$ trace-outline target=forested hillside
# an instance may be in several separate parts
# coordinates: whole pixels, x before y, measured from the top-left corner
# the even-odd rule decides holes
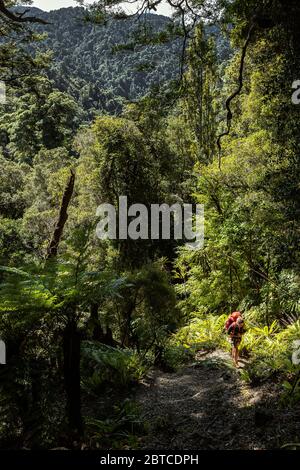
[[[147,1],[139,22],[124,17],[115,7],[119,2],[99,2],[90,9],[64,9],[47,14],[32,8],[23,14],[18,1],[0,1],[0,79],[5,90],[0,102],[0,296],[0,447],[4,449],[261,449],[298,448],[300,444],[300,359],[300,272],[299,261],[300,213],[300,112],[298,84],[300,77],[300,6],[296,0],[190,0],[172,2],[175,17],[168,19],[150,14],[158,2]],[[205,246],[188,248],[186,237],[162,236],[163,215],[152,232],[129,214],[130,225],[135,224],[135,237],[115,236],[99,239],[100,204],[110,204],[116,212],[116,233],[124,213],[118,198],[127,196],[129,206],[142,203],[146,211],[155,205],[204,205]],[[227,317],[235,311],[232,333],[224,328]],[[175,216],[170,222],[170,234],[176,226]]]
[[[92,115],[93,110],[108,111],[112,112],[121,110],[123,102],[139,99],[153,86],[179,76],[180,70],[180,49],[182,41],[177,36],[170,41],[163,40],[171,23],[170,19],[162,16],[150,14],[138,21],[134,19],[121,20],[111,19],[104,25],[97,25],[86,21],[83,8],[64,8],[47,13],[34,8],[30,10],[51,24],[45,27],[37,26],[35,30],[42,33],[47,33],[47,37],[36,48],[53,51],[53,61],[49,75],[54,81],[56,87],[74,97],[82,107]],[[157,42],[145,48],[145,37],[148,33],[157,37]],[[140,43],[135,43],[138,36]]]

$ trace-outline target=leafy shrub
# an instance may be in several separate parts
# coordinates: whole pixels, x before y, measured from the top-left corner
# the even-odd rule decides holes
[[[293,342],[300,338],[300,322],[299,320],[281,330],[278,322],[274,321],[270,327],[265,326],[263,327],[253,326],[248,329],[241,343],[241,348],[247,349],[250,354],[249,362],[244,373],[245,378],[253,383],[264,381],[272,377],[284,377],[290,381],[285,380],[284,384],[285,390],[291,390],[292,387],[294,393],[298,387],[293,387],[292,383],[298,372],[299,367],[294,365],[291,360],[293,349]],[[287,384],[291,384],[290,388]]]
[[[82,369],[83,385],[85,389],[95,392],[99,392],[104,385],[113,385],[116,387],[124,388],[139,380],[145,375],[146,369],[138,354],[128,349],[119,349],[102,344],[90,341],[84,341],[82,349]]]
[[[225,335],[223,334],[225,322],[227,318],[227,315],[216,316],[212,315],[202,315],[199,317],[193,319],[189,325],[182,328],[173,336],[171,341],[177,344],[182,345],[188,348],[192,346],[198,349],[213,349],[219,346],[223,346],[226,342]]]
[[[283,387],[285,391],[284,398],[291,402],[300,399],[300,368],[292,363],[291,358],[293,351],[293,342],[300,339],[300,320],[295,321],[284,328],[275,319],[269,326],[258,323],[257,318],[261,318],[257,309],[252,309],[244,314],[246,321],[246,332],[242,339],[240,350],[242,355],[247,353],[249,359],[245,368],[240,371],[241,378],[246,381],[255,384],[268,380],[273,377],[283,381]],[[174,369],[192,359],[198,350],[222,348],[228,351],[230,347],[224,332],[224,325],[228,315],[201,315],[195,318],[186,326],[178,330],[170,339],[165,349],[164,361]]]
[[[205,349],[212,350],[219,347],[228,349],[228,344],[224,330],[224,325],[228,315],[215,316],[213,315],[201,315],[201,316],[193,319],[190,324],[179,329],[170,339],[165,349],[164,357],[167,364],[174,368],[192,359],[197,351]]]
[[[175,370],[180,366],[186,363],[194,357],[196,351],[194,347],[187,347],[187,345],[180,345],[168,344],[165,349],[163,357],[164,363],[172,369]]]
[[[273,284],[270,294],[267,290],[268,288],[267,284],[262,290],[262,295],[269,298],[269,308],[272,313],[272,318],[297,317],[300,313],[300,306],[299,291],[300,279],[299,275],[292,270],[285,269],[279,275],[277,281]]]
[[[144,433],[145,427],[143,420],[141,419],[139,407],[134,401],[127,399],[119,405],[115,406],[113,416],[103,420],[87,417],[85,421],[86,423],[88,439],[90,448],[110,448],[114,449],[131,448],[136,449],[139,444],[138,437]]]

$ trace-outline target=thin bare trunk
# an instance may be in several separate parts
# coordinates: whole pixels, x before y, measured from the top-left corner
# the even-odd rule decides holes
[[[64,228],[68,218],[68,208],[73,194],[75,181],[75,172],[71,169],[71,175],[68,182],[64,192],[59,215],[55,228],[51,241],[47,250],[47,259],[53,258],[57,256],[59,244],[63,233]]]

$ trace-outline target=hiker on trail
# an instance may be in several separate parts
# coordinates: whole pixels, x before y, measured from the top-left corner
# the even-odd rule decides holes
[[[239,352],[239,346],[242,340],[242,336],[245,332],[244,321],[240,312],[233,312],[230,316],[226,322],[225,327],[228,335],[230,335],[230,340],[232,348],[231,353],[233,359],[236,366],[238,368]]]

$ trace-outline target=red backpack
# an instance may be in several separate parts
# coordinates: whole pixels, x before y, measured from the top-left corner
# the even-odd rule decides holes
[[[243,321],[240,325],[237,321],[234,321],[229,327],[226,333],[232,337],[237,337],[244,333],[244,323]]]
[[[241,316],[241,313],[239,312],[233,312],[228,318],[225,324],[225,329],[227,332],[229,328],[235,321],[236,323],[237,318]]]

